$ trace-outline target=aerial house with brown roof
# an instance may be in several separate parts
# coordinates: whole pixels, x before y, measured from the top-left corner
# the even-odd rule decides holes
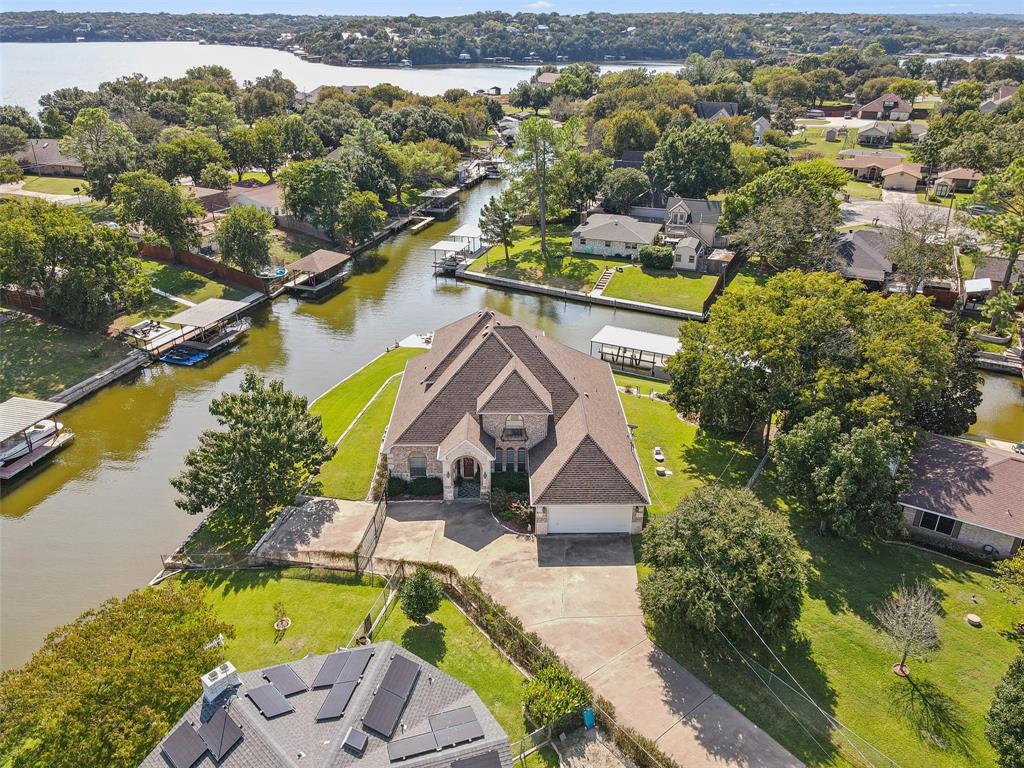
[[[536,533],[634,533],[640,530],[649,496],[608,363],[549,339],[541,332],[491,310],[475,313],[437,330],[429,353],[408,362],[384,443],[390,474],[407,480],[419,477],[441,477],[445,500],[490,496],[492,473],[515,472],[528,474],[529,500],[535,511]]]

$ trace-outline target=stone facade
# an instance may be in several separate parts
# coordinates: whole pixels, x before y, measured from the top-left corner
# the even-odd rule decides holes
[[[520,439],[504,440],[503,435],[508,414],[496,414],[486,413],[481,416],[481,429],[495,439],[496,447],[506,448],[510,447],[515,448],[524,447],[528,450],[546,438],[550,419],[548,414],[526,414],[522,415],[526,436],[525,440]]]
[[[905,524],[912,537],[938,544],[952,544],[983,553],[986,545],[992,546],[994,557],[1003,558],[1012,556],[1020,547],[1021,539],[1007,534],[960,521],[954,528],[951,536],[923,528],[916,524],[920,519],[921,511],[908,506],[903,506],[903,515]]]
[[[391,475],[406,480],[411,480],[408,458],[412,455],[423,455],[426,459],[426,475],[430,477],[441,477],[443,470],[442,462],[437,459],[437,446],[406,446],[402,445],[393,447],[388,454],[388,468]]]

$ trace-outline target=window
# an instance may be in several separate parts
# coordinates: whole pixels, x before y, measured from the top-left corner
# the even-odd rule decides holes
[[[515,449],[509,447],[506,451],[506,469],[511,472],[516,472],[516,457]]]
[[[688,257],[688,263],[692,264],[695,262],[695,258],[696,254],[695,253],[691,253]]]
[[[518,415],[507,415],[505,426],[502,435],[502,440],[522,440],[526,438],[525,425],[523,417]]]
[[[526,461],[527,453],[525,448],[520,447],[518,450],[518,472],[527,472]]]
[[[422,455],[410,455],[408,460],[410,477],[426,477],[427,473],[426,461],[426,457]]]
[[[952,536],[956,521],[954,518],[939,515],[929,512],[923,512],[922,516],[918,527],[933,531],[943,535]]]
[[[586,238],[580,237],[579,240],[579,244],[582,245],[586,245],[587,243]]]
[[[495,448],[495,453],[494,465],[493,472],[502,472],[503,470],[502,462],[503,456],[503,449],[499,448]]]
[[[604,243],[605,247],[610,247],[612,246],[612,242],[610,241],[605,241]]]

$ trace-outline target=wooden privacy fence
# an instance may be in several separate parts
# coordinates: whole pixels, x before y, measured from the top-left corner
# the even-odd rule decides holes
[[[264,280],[202,255],[187,251],[179,251],[177,255],[179,263],[202,274],[213,275],[221,279],[258,291],[264,291]],[[140,243],[138,247],[139,254],[146,257],[166,261],[173,261],[172,253],[168,247],[160,245]]]

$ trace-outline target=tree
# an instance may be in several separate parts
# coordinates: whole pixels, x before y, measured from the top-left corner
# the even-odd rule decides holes
[[[939,611],[939,605],[934,591],[929,584],[917,580],[911,587],[901,583],[894,596],[889,597],[874,613],[877,620],[896,651],[901,654],[901,660],[893,669],[902,676],[910,675],[905,661],[912,655],[918,657],[939,646],[939,636],[935,618]]]
[[[1020,298],[1004,288],[1000,288],[996,294],[986,299],[981,310],[982,315],[989,320],[989,330],[1004,336],[1009,335],[1009,330],[1016,315],[1016,308]]]
[[[46,109],[42,116],[42,132],[46,137],[59,139],[63,137],[70,124],[55,107],[51,107]]]
[[[155,176],[147,171],[135,171],[122,175],[113,190],[113,200],[118,221],[126,225],[143,224],[168,243],[175,264],[179,250],[197,247],[200,241],[199,223],[205,215],[205,211],[200,204],[183,193],[183,189]]]
[[[23,180],[24,174],[18,162],[11,156],[0,157],[0,183],[9,183]]]
[[[411,621],[417,624],[427,623],[428,615],[439,609],[445,593],[440,583],[430,570],[420,566],[402,582],[399,591],[399,602],[405,616]]]
[[[200,434],[198,446],[186,453],[184,470],[170,482],[180,495],[175,504],[190,515],[211,511],[230,523],[254,533],[261,530],[273,509],[293,501],[309,476],[317,474],[322,464],[333,456],[337,449],[323,436],[320,417],[307,412],[307,398],[288,391],[281,380],[267,381],[252,370],[244,374],[238,393],[227,393],[211,401],[209,409],[221,428],[207,430]]]
[[[790,164],[790,158],[787,151],[777,147],[768,145],[760,147],[737,143],[733,143],[731,149],[732,158],[737,171],[735,182],[736,187],[742,186],[773,169]]]
[[[244,173],[257,163],[257,143],[254,129],[245,127],[239,127],[232,130],[225,139],[224,144],[232,169],[236,172],[238,181],[242,181]]]
[[[802,116],[803,111],[798,104],[792,101],[785,101],[779,105],[775,112],[771,117],[771,124],[772,128],[788,136],[792,135],[796,129],[796,119]]]
[[[835,192],[844,187],[850,175],[825,160],[813,160],[775,168],[726,195],[723,205],[723,213],[719,223],[720,231],[728,232],[733,230],[742,219],[758,207],[767,204],[769,200],[785,196],[795,196],[816,202],[820,206],[839,210]]]
[[[976,420],[976,410],[982,399],[981,385],[982,376],[974,364],[978,346],[968,335],[963,325],[957,328],[953,351],[953,361],[941,393],[935,399],[917,404],[914,418],[917,424],[928,431],[946,435],[957,436],[964,434]]]
[[[234,104],[225,96],[221,93],[209,91],[196,94],[189,105],[187,113],[190,127],[207,130],[220,143],[224,138],[239,122]]]
[[[23,107],[14,105],[0,105],[0,126],[11,126],[20,129],[27,137],[38,138],[43,136],[41,123]],[[55,138],[59,137],[47,134],[48,137]]]
[[[934,91],[934,86],[930,83],[918,79],[900,78],[891,82],[889,86],[888,91],[913,104],[916,100],[925,95]]]
[[[1018,550],[1013,557],[997,561],[993,566],[998,577],[996,587],[1002,591],[1009,592],[1013,602],[1017,602],[1024,593],[1024,550]]]
[[[976,186],[974,196],[975,201],[986,206],[996,212],[976,217],[973,226],[984,234],[986,240],[999,248],[1001,253],[1008,261],[1003,279],[1003,285],[1010,285],[1016,264],[1024,244],[1024,158],[1016,158],[1003,171],[985,176]]]
[[[282,202],[288,211],[335,236],[341,226],[340,206],[353,190],[346,168],[340,161],[329,158],[292,162],[281,171],[279,180],[282,191]]]
[[[137,590],[126,597],[108,599],[97,609],[86,611],[73,622],[52,630],[24,667],[5,671],[0,678],[3,717],[0,726],[0,752],[8,756],[12,766],[68,764],[70,754],[76,766],[133,768],[139,764],[195,700],[199,676],[221,663],[220,652],[208,644],[219,635],[234,636],[233,628],[217,619],[198,582],[180,582]]]
[[[293,160],[307,159],[318,157],[324,153],[324,145],[313,129],[308,126],[299,115],[292,114],[284,118],[281,122],[282,145],[286,154]]]
[[[227,162],[227,157],[223,148],[211,137],[199,132],[174,128],[166,130],[164,134],[167,138],[156,146],[156,153],[160,168],[160,174],[166,180],[172,182],[181,177],[187,177],[197,183],[204,168],[211,163],[220,164]]]
[[[521,235],[516,225],[520,216],[520,205],[513,191],[506,190],[499,195],[491,197],[488,202],[483,205],[480,211],[479,224],[484,239],[491,244],[502,244],[506,263],[510,263],[509,249]]]
[[[582,214],[597,197],[601,190],[605,179],[611,168],[611,160],[597,152],[585,153],[571,150],[566,152],[561,168],[561,179],[566,197],[574,209]]]
[[[670,194],[685,197],[702,198],[728,187],[735,176],[736,170],[732,160],[730,139],[725,129],[713,122],[699,121],[681,131],[673,130],[667,131],[661,138],[654,149],[647,153],[644,159],[644,170],[652,180],[662,183]]]
[[[943,240],[944,217],[940,211],[901,200],[890,207],[892,214],[892,223],[885,231],[886,247],[896,275],[904,284],[908,293],[914,295],[920,290],[926,279],[946,277],[951,271],[953,255],[952,244]]]
[[[551,121],[538,118],[530,118],[521,125],[509,164],[516,185],[522,192],[522,199],[531,200],[531,207],[535,206],[540,232],[541,251],[547,254],[547,223],[549,200],[557,198],[559,179],[558,175],[559,165],[570,144],[572,132],[575,128],[575,121],[571,121],[559,130]]]
[[[204,166],[199,177],[199,185],[212,189],[225,190],[231,186],[231,178],[230,171],[223,165],[219,163],[211,163]]]
[[[536,116],[540,109],[548,105],[550,98],[548,90],[534,83],[523,81],[516,85],[508,94],[508,102],[511,106],[521,109],[533,109]]]
[[[374,192],[380,199],[386,199],[395,193],[393,181],[397,173],[391,162],[391,144],[386,134],[375,126],[373,122],[368,120],[359,120],[351,132],[342,139],[340,160],[347,170],[348,178],[358,190]]]
[[[342,202],[339,210],[338,227],[353,243],[358,244],[366,241],[382,228],[386,222],[387,216],[376,194],[370,191],[360,191],[356,190],[349,194]]]
[[[659,133],[657,126],[648,114],[639,110],[624,109],[614,114],[610,121],[604,136],[604,149],[609,156],[615,158],[621,158],[626,151],[646,151],[654,148],[658,141]]]
[[[819,205],[815,200],[794,196],[785,196],[766,201],[741,220],[736,232],[736,239],[749,254],[760,259],[759,273],[764,274],[768,266],[778,271],[794,268],[806,271],[827,270],[835,259],[836,228],[841,225],[841,216],[834,207]]]
[[[632,206],[636,204],[639,197],[650,190],[650,180],[644,172],[638,169],[625,167],[611,170],[605,177],[602,187],[602,203],[605,210],[619,214],[627,214]]]
[[[241,270],[249,274],[255,274],[261,269],[270,266],[270,257],[271,235],[274,225],[273,217],[265,210],[251,206],[236,206],[230,208],[216,225],[216,238],[221,250],[222,258],[225,263],[237,265]]]
[[[284,95],[262,87],[248,89],[241,95],[239,104],[241,116],[245,122],[251,126],[261,119],[281,114],[285,110],[287,103],[287,99]]]
[[[839,420],[828,407],[809,416],[793,427],[777,436],[771,446],[771,454],[783,484],[809,511],[818,515],[822,532],[850,536],[859,532],[880,530],[891,531],[899,527],[901,518],[896,504],[898,492],[906,485],[903,475],[892,471],[907,455],[903,440],[887,421],[879,421],[845,433]]]
[[[585,684],[564,667],[559,664],[551,664],[541,668],[534,677],[525,681],[524,700],[524,709],[531,722],[539,726],[549,725],[568,715],[578,712],[592,701],[592,695]]]
[[[277,121],[269,118],[263,118],[256,121],[253,126],[251,135],[254,164],[266,172],[271,182],[274,178],[274,174],[285,159],[285,153],[282,132]]]
[[[62,154],[77,157],[83,164],[85,177],[89,182],[89,194],[95,199],[104,199],[110,202],[114,184],[119,176],[133,167],[138,146],[137,141],[127,127],[112,120],[106,110],[96,107],[88,107],[79,112],[59,143]]]
[[[996,687],[994,697],[986,716],[985,735],[997,752],[999,768],[1024,768],[1024,657],[1018,656],[1010,665],[1000,682]]]
[[[11,154],[23,148],[28,143],[28,136],[21,128],[10,125],[4,125],[0,124],[0,154]]]
[[[747,489],[707,486],[686,495],[675,511],[654,521],[643,533],[641,552],[644,563],[653,569],[639,584],[640,602],[645,614],[652,616],[656,622],[684,628],[697,637],[718,629],[735,642],[749,641],[750,631],[743,617],[747,615],[763,635],[780,640],[791,632],[801,610],[805,580],[804,568],[795,539],[783,518],[767,508]]]

